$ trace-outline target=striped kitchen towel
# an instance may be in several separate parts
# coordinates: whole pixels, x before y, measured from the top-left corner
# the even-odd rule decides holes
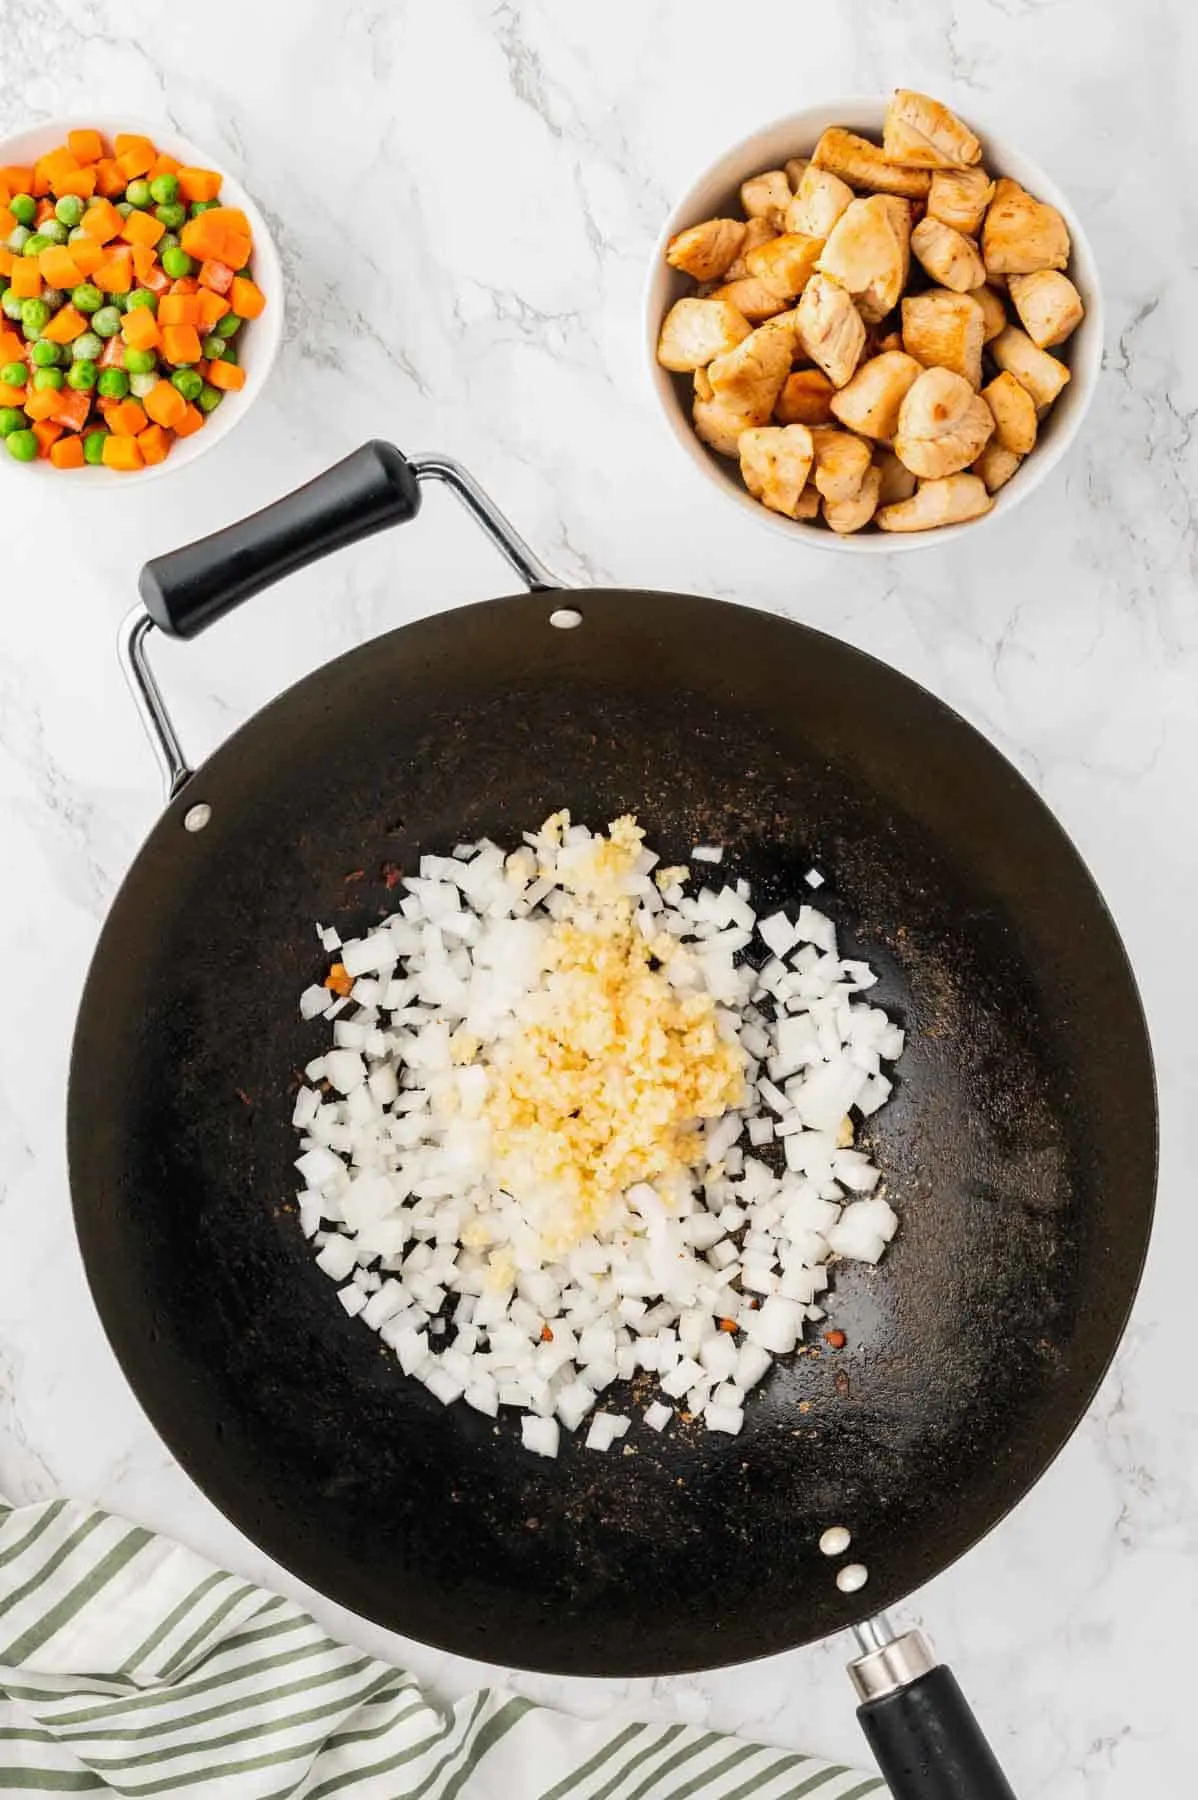
[[[483,1690],[442,1711],[402,1671],[331,1640],[301,1607],[221,1571],[179,1545],[96,1509],[61,1500],[0,1513],[0,1793],[106,1792],[132,1797],[185,1795],[210,1800],[561,1800],[857,1800],[883,1791],[878,1777],[688,1726],[586,1722],[565,1717],[496,1687]]]

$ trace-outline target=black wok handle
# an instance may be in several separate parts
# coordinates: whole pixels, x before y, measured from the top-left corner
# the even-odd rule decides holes
[[[913,1631],[855,1662],[849,1670],[859,1693],[868,1694],[857,1715],[893,1800],[1015,1800],[1014,1793],[951,1670],[937,1663],[923,1634]]]
[[[365,537],[415,518],[421,504],[417,473],[396,447],[377,439],[366,444],[310,482],[263,509],[207,537],[147,562],[141,572],[138,589],[149,616],[162,631],[177,638],[191,638],[264,588],[308,564]]]

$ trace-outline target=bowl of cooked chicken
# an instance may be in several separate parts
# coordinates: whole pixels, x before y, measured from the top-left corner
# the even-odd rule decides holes
[[[1016,506],[1059,462],[1076,436],[1096,383],[1102,355],[1101,301],[1095,261],[1076,214],[1052,181],[1024,156],[990,135],[981,138],[946,106],[927,95],[899,88],[889,99],[843,100],[796,114],[741,142],[702,176],[680,201],[664,228],[648,284],[646,330],[653,383],[672,434],[707,478],[758,518],[827,549],[884,553],[938,542]]]

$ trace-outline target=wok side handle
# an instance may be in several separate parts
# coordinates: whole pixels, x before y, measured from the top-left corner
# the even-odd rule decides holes
[[[914,1630],[872,1650],[850,1665],[849,1672],[861,1700],[857,1716],[894,1800],[1015,1800],[1015,1795],[951,1670],[938,1662],[925,1636]]]

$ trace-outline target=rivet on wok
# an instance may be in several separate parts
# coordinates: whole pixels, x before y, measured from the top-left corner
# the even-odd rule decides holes
[[[193,833],[203,830],[209,824],[212,814],[211,807],[206,803],[198,803],[187,810],[184,816],[183,823],[186,830]]]
[[[583,616],[581,612],[573,608],[558,608],[549,615],[549,621],[552,626],[562,630],[572,630],[582,623]]]

